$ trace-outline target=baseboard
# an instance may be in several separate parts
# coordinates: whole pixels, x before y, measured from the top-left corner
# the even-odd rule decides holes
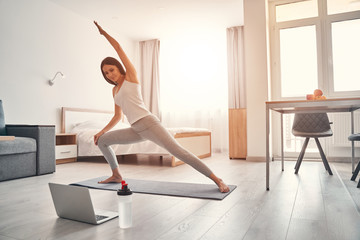
[[[328,161],[331,162],[349,163],[351,163],[351,157],[327,157]],[[355,156],[354,162],[357,163],[360,159],[360,158],[356,157]]]
[[[266,157],[262,156],[247,156],[246,159],[246,161],[261,162],[266,162]]]
[[[327,157],[328,161],[331,162],[347,163],[351,163],[351,157]],[[321,158],[305,158],[302,160],[307,161],[322,161]],[[285,157],[284,160],[287,161],[297,161],[297,157]],[[277,161],[281,161],[281,157],[274,157],[274,160]],[[355,158],[355,163],[357,163],[360,159],[360,158]]]

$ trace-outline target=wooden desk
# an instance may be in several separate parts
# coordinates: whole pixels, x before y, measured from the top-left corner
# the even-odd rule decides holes
[[[337,99],[315,100],[303,100],[281,101],[267,101],[266,104],[266,189],[269,190],[269,174],[270,152],[269,146],[270,130],[269,121],[270,110],[272,110],[281,113],[281,148],[282,170],[284,170],[283,138],[283,114],[296,113],[303,113],[336,112],[351,112],[351,133],[354,133],[354,116],[353,112],[358,109],[360,109],[360,98],[335,98]],[[354,168],[354,163],[352,163],[352,167]]]

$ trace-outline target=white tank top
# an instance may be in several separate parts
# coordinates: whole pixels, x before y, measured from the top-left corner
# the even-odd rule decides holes
[[[130,124],[134,123],[138,120],[142,118],[151,114],[144,104],[143,99],[141,93],[141,88],[140,84],[135,83],[125,80],[118,93],[114,96],[114,100],[116,105],[120,106],[123,112],[127,118]]]

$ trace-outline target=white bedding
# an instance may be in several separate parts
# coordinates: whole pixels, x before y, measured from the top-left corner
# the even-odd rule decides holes
[[[78,151],[78,156],[101,156],[102,154],[98,147],[94,143],[94,135],[100,131],[108,122],[94,121],[83,121],[85,122],[75,123],[70,131],[72,133],[77,133]],[[137,154],[169,154],[166,150],[152,142],[147,140],[141,142],[133,144],[121,144],[113,145],[112,147],[116,155]],[[209,130],[202,128],[168,128],[169,132],[174,136],[178,133],[197,132],[204,132]],[[120,122],[118,125],[113,128],[113,130],[130,127],[130,125],[125,123]]]

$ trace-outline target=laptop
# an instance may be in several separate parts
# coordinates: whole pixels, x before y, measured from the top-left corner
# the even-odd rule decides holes
[[[57,214],[59,217],[82,222],[93,224],[100,224],[107,221],[118,217],[118,213],[109,211],[99,210],[94,210],[90,195],[89,189],[87,188],[75,186],[60,184],[53,183],[49,183],[49,186],[53,201]]]

